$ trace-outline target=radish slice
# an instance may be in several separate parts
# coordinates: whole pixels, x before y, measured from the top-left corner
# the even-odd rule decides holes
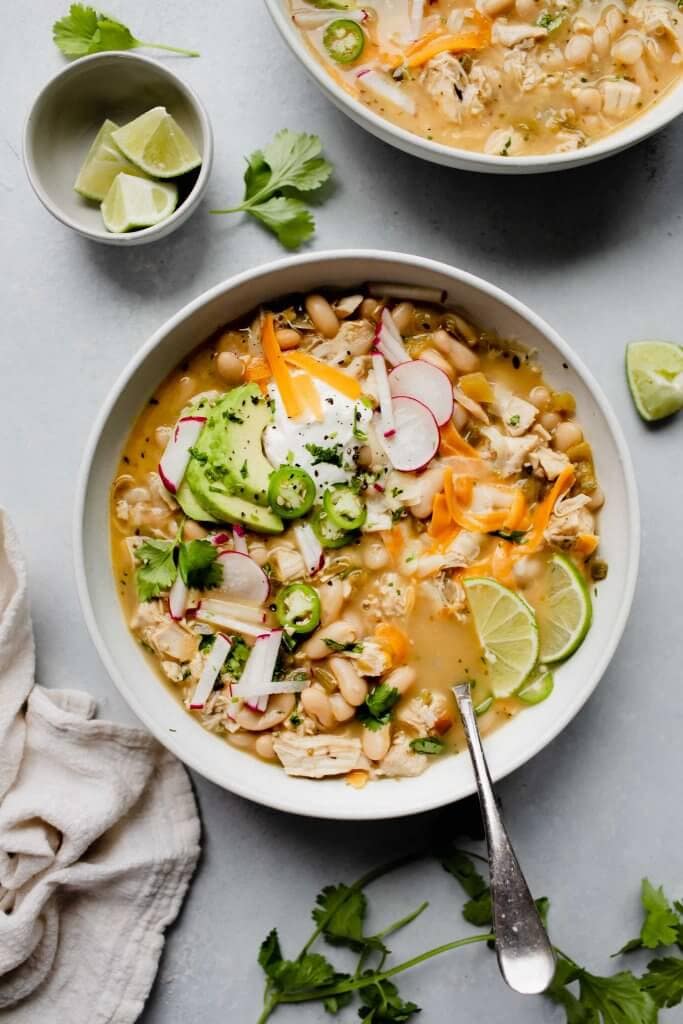
[[[267,600],[270,590],[270,584],[267,576],[258,564],[245,553],[236,550],[220,552],[216,560],[221,563],[223,568],[223,583],[221,589],[231,596],[239,600],[261,604]]]
[[[221,629],[225,629],[242,635],[258,637],[264,633],[264,627],[263,623],[255,623],[236,618],[229,616],[220,615],[207,611],[203,608],[198,609],[195,615],[196,620]]]
[[[292,19],[297,26],[305,30],[318,28],[339,17],[339,11],[334,9],[327,11],[311,11],[303,9],[301,10],[295,10],[292,15]],[[344,20],[349,20],[361,23],[365,22],[368,18],[368,13],[364,9],[353,11],[344,11]]]
[[[411,40],[417,40],[422,33],[422,24],[424,13],[424,4],[425,0],[412,0],[410,17],[411,27]]]
[[[269,700],[269,695],[264,695],[257,698],[251,698],[245,701],[245,705],[251,710],[260,713],[267,711]]]
[[[389,385],[392,396],[402,395],[416,399],[426,405],[432,413],[438,425],[443,427],[452,418],[454,405],[453,388],[446,373],[437,367],[425,361],[417,359],[399,365],[392,370],[389,376]]]
[[[261,606],[224,600],[220,598],[205,598],[199,603],[198,610],[207,615],[235,618],[256,624],[264,624],[266,620],[266,613]]]
[[[376,352],[372,357],[372,363],[380,406],[380,418],[383,437],[389,437],[395,434],[395,426],[389,376],[388,376],[384,357]]]
[[[414,115],[416,109],[414,100],[403,91],[397,84],[381,73],[370,68],[363,68],[357,72],[356,76],[362,86],[381,98],[386,100],[410,115]]]
[[[228,533],[221,533],[215,534],[209,538],[212,544],[218,547],[228,543],[231,538]]]
[[[324,564],[324,552],[321,544],[309,523],[294,525],[294,532],[296,541],[305,564],[308,575],[313,576],[321,570]]]
[[[242,526],[236,523],[233,527],[233,543],[234,551],[247,555],[248,555],[248,546],[246,538],[246,532]]]
[[[194,710],[202,709],[211,693],[217,677],[231,648],[231,644],[227,637],[218,634],[208,654],[201,674],[189,706]]]
[[[171,617],[174,621],[178,621],[182,619],[185,614],[188,605],[189,589],[178,573],[169,593],[169,609]]]
[[[158,466],[158,472],[164,486],[171,494],[176,494],[183,480],[190,458],[190,450],[196,443],[206,421],[206,417],[192,416],[179,418]]]
[[[376,347],[393,367],[403,362],[410,361],[410,357],[403,344],[401,336],[390,312],[385,309],[382,313],[382,317],[376,331],[375,342]]]
[[[246,701],[263,696],[269,693],[277,660],[283,633],[282,628],[271,631],[268,635],[260,635],[254,644],[239,682],[232,687],[232,693]]]
[[[413,397],[398,396],[393,399],[393,408],[396,431],[391,437],[378,437],[394,469],[405,472],[415,472],[425,467],[438,452],[440,436],[436,420],[428,407]]]
[[[446,301],[447,293],[445,289],[441,289],[422,286],[411,286],[399,284],[379,282],[368,284],[368,291],[371,296],[377,298],[389,297],[404,300],[442,304]]]

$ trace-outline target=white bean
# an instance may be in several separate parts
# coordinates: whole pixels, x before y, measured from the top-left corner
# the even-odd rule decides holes
[[[207,535],[207,530],[194,520],[187,520],[184,525],[183,530],[183,538],[186,540],[196,540],[205,538]]]
[[[418,478],[420,500],[417,504],[410,506],[410,512],[415,518],[422,519],[427,518],[431,513],[435,496],[443,488],[444,467],[438,465],[424,471]]]
[[[526,556],[518,560],[513,569],[513,574],[516,582],[522,586],[527,586],[535,580],[540,577],[544,567],[543,559],[532,556]]]
[[[332,657],[329,661],[329,666],[337,680],[341,694],[347,702],[355,707],[360,706],[366,698],[368,690],[367,683],[357,672],[352,663],[347,659],[339,657]]]
[[[307,296],[305,303],[305,307],[308,314],[315,327],[324,337],[329,338],[335,337],[339,329],[339,321],[331,305],[322,295],[313,293]]]
[[[256,754],[264,760],[274,760],[276,756],[274,750],[273,739],[272,735],[269,733],[257,737],[254,746]]]
[[[592,511],[597,511],[605,504],[605,495],[601,488],[597,486],[591,495],[591,499],[587,507]]]
[[[602,105],[602,97],[598,89],[590,87],[579,90],[576,97],[578,107],[580,112],[584,114],[596,114],[600,112]]]
[[[275,333],[278,344],[281,350],[289,350],[297,348],[301,342],[301,336],[296,330],[289,328],[280,328]]]
[[[583,433],[580,427],[574,421],[563,421],[556,426],[553,444],[555,449],[559,451],[565,452],[569,449],[583,440]]]
[[[270,697],[267,710],[262,713],[253,711],[245,706],[241,707],[235,716],[237,724],[243,729],[250,731],[265,731],[279,726],[293,710],[295,705],[295,698],[293,694],[277,694]]]
[[[453,421],[457,430],[462,433],[466,427],[469,421],[469,413],[459,403],[455,403],[453,415]]]
[[[638,35],[629,33],[617,40],[613,45],[611,51],[611,55],[614,60],[625,65],[629,65],[636,64],[641,58],[643,54],[644,46],[641,39]]]
[[[539,418],[540,424],[548,431],[552,433],[556,428],[560,422],[560,417],[558,413],[552,412],[544,412]]]
[[[612,38],[614,38],[619,32],[623,30],[624,24],[624,17],[621,11],[615,7],[611,7],[606,12],[604,18],[605,24]]]
[[[401,335],[405,335],[409,333],[409,329],[412,324],[415,311],[413,303],[405,301],[398,304],[391,312],[392,317]]]
[[[318,592],[321,604],[321,624],[325,626],[337,620],[341,612],[345,600],[344,587],[344,582],[339,577],[335,577],[318,586]]]
[[[380,761],[387,753],[391,744],[391,725],[387,724],[378,730],[363,729],[362,746],[364,754],[372,761]]]
[[[216,368],[219,375],[227,384],[236,384],[240,382],[244,374],[245,368],[244,364],[235,353],[224,351],[218,354],[216,361]]]
[[[306,713],[317,720],[323,728],[330,729],[334,727],[336,723],[329,697],[320,687],[314,685],[304,689],[301,694],[301,703]]]
[[[402,666],[395,669],[383,680],[389,687],[397,689],[401,695],[405,694],[409,688],[413,685],[416,680],[417,676],[416,670],[410,666]]]
[[[452,383],[455,378],[455,372],[453,367],[440,353],[433,349],[427,348],[421,352],[418,358],[442,370],[448,377]]]
[[[465,374],[473,372],[478,369],[480,362],[478,355],[443,329],[433,332],[432,339],[437,349],[449,359],[457,372]]]
[[[544,386],[535,386],[529,394],[529,401],[540,410],[546,409],[550,401],[550,391]]]
[[[377,300],[373,298],[365,298],[360,306],[360,314],[363,319],[372,320],[376,319],[382,307],[381,303]]]
[[[611,44],[611,39],[609,31],[605,25],[598,25],[593,33],[593,42],[596,52],[599,56],[604,58],[609,52]]]
[[[370,543],[365,546],[363,553],[364,564],[367,568],[374,571],[379,570],[387,566],[389,562],[389,555],[386,549],[382,543]]]
[[[588,35],[579,34],[571,37],[566,46],[564,52],[565,59],[570,66],[578,66],[587,62],[590,56],[592,49],[592,40]]]
[[[513,6],[514,0],[481,0],[477,5],[482,14],[490,18],[495,18],[509,10]]]
[[[534,21],[538,10],[536,0],[516,0],[515,10],[517,15],[523,20],[529,22]]]
[[[340,693],[334,693],[329,698],[331,708],[334,716],[337,722],[344,722],[350,720],[355,714],[355,707],[347,702]]]
[[[299,654],[312,660],[318,660],[326,657],[330,652],[330,648],[325,642],[326,638],[342,644],[355,642],[356,632],[346,620],[339,620],[319,629],[300,648]]]

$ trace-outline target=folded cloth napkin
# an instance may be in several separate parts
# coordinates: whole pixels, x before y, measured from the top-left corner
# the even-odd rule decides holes
[[[184,768],[143,730],[94,719],[95,703],[87,694],[69,690],[48,690],[34,684],[34,653],[25,568],[15,533],[5,513],[0,508],[0,1017],[19,1024],[128,1024],[139,1017],[157,971],[165,928],[176,918],[198,859],[200,828],[195,800]]]

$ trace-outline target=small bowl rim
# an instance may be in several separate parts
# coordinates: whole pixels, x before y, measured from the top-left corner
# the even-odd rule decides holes
[[[622,128],[617,128],[597,142],[578,150],[562,153],[504,157],[447,145],[430,140],[408,130],[379,115],[341,88],[310,53],[288,15],[286,8],[287,0],[264,0],[272,19],[289,48],[332,101],[355,122],[383,141],[413,155],[441,165],[485,173],[535,173],[569,169],[591,163],[617,153],[636,144],[666,126],[683,113],[683,80],[674,88],[678,95],[678,109],[673,113],[661,114],[664,98]]]
[[[633,601],[638,573],[640,549],[640,518],[637,485],[631,456],[619,421],[600,385],[568,343],[541,317],[523,303],[493,283],[468,272],[433,259],[395,251],[359,249],[338,249],[291,256],[244,270],[211,287],[165,321],[135,353],[112,386],[96,418],[84,450],[74,497],[73,542],[75,576],[81,609],[94,646],[114,685],[132,710],[156,738],[189,767],[218,786],[260,804],[301,816],[337,820],[360,820],[405,817],[440,807],[476,792],[473,777],[470,785],[438,792],[428,799],[411,794],[410,779],[402,780],[405,796],[398,809],[392,800],[385,809],[360,805],[352,809],[307,805],[304,797],[298,804],[293,786],[276,786],[267,795],[255,793],[247,775],[232,774],[227,782],[206,758],[196,757],[184,748],[181,738],[163,733],[152,715],[147,713],[132,684],[126,681],[111,651],[104,624],[101,629],[89,591],[89,573],[86,567],[86,518],[89,483],[101,436],[122,393],[149,356],[175,329],[223,294],[236,291],[256,278],[265,282],[273,273],[317,263],[323,266],[336,261],[391,262],[446,276],[476,289],[488,299],[505,305],[541,333],[577,373],[604,419],[618,454],[630,527],[627,542],[628,569],[620,602],[604,644],[592,670],[592,685],[585,691],[578,692],[548,727],[500,764],[491,765],[494,780],[501,779],[532,759],[565,729],[598,686],[623,635]],[[111,572],[109,563],[104,571]]]
[[[22,139],[22,154],[25,171],[35,194],[47,211],[63,224],[84,237],[104,244],[124,246],[143,244],[165,236],[177,228],[194,212],[206,191],[213,162],[214,147],[213,128],[206,108],[196,91],[176,73],[161,62],[145,55],[124,51],[103,51],[73,60],[49,78],[39,91],[31,104],[24,123]],[[52,198],[44,188],[35,170],[34,147],[34,112],[59,82],[73,74],[76,68],[105,61],[120,61],[137,63],[149,66],[162,76],[169,78],[187,98],[199,122],[203,147],[202,160],[196,182],[185,199],[170,216],[158,224],[134,231],[118,234],[110,233],[103,227],[101,232],[90,229],[75,221]]]

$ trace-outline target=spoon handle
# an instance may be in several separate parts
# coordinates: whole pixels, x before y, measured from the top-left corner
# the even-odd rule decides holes
[[[493,925],[498,962],[503,978],[512,989],[523,994],[539,994],[549,986],[555,972],[555,956],[545,929],[518,862],[501,816],[485,756],[474,711],[469,683],[463,683],[453,687],[463,723],[476,778],[479,800],[485,827],[489,858]]]

